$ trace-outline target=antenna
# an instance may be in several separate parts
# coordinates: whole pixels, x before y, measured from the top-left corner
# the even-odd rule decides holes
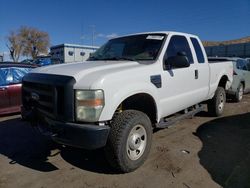
[[[94,46],[95,32],[95,25],[91,25],[90,27],[92,28],[92,48]]]
[[[82,20],[81,27],[81,33],[80,40],[83,46],[85,37],[84,32],[84,25]]]

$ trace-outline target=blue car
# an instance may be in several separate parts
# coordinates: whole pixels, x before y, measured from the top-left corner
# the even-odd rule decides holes
[[[51,58],[49,57],[41,57],[33,61],[33,64],[36,64],[38,66],[47,66],[52,64]]]

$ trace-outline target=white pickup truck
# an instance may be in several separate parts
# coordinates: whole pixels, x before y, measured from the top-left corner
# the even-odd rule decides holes
[[[152,139],[152,129],[157,128],[163,128],[175,120],[201,110],[201,103],[208,103],[208,111],[213,115],[218,116],[222,114],[226,99],[225,92],[231,85],[233,77],[233,67],[232,62],[217,62],[209,63],[204,49],[201,42],[197,36],[189,34],[174,32],[149,32],[124,36],[110,40],[93,54],[86,62],[48,66],[35,69],[23,78],[22,96],[23,100],[22,115],[24,119],[28,119],[44,133],[48,133],[57,143],[88,149],[94,149],[104,147],[107,159],[113,167],[123,172],[129,172],[134,170],[144,163],[149,153]],[[172,114],[180,114],[175,116]]]

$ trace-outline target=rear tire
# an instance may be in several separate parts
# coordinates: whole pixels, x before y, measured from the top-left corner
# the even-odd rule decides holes
[[[215,116],[217,117],[222,115],[223,113],[226,100],[226,96],[225,91],[223,87],[218,87],[213,98],[208,102],[208,111],[210,115]]]
[[[236,102],[240,102],[242,100],[244,91],[244,87],[242,83],[240,83],[239,87],[238,87],[236,95],[235,93],[235,98],[234,98]]]
[[[146,159],[150,151],[152,139],[152,127],[151,122],[147,115],[139,111],[133,110],[127,110],[115,116],[111,124],[110,134],[105,148],[106,158],[112,167],[121,172],[130,172],[136,169],[142,165]]]

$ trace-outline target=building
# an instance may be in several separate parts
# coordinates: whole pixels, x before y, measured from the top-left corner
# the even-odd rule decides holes
[[[250,57],[250,42],[246,42],[248,43],[230,44],[226,44],[214,46],[209,46],[205,47],[207,55],[210,56],[227,57],[240,57],[245,58]]]
[[[78,62],[82,62],[86,60],[87,60],[91,53],[95,52],[98,48],[99,47],[93,46],[80,45],[72,44],[59,44],[61,45],[56,45],[51,47],[50,50],[51,59],[53,64],[65,63]]]

